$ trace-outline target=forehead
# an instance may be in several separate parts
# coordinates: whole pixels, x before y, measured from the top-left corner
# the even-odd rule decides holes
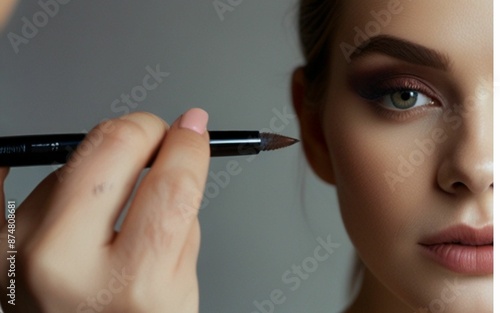
[[[483,73],[492,72],[493,62],[493,0],[441,0],[437,1],[431,0],[350,0],[343,2],[343,10],[336,34],[334,52],[339,53],[341,43],[345,43],[355,46],[364,37],[372,37],[385,34],[401,38],[438,51],[449,56],[456,63],[463,59],[467,60],[466,64],[458,64],[458,70],[468,71],[472,68]]]

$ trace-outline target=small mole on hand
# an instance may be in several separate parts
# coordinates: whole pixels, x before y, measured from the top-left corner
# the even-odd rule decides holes
[[[107,190],[110,190],[112,186],[106,183],[100,183],[102,184],[95,185],[93,189],[93,193],[94,195],[98,195],[103,193]]]

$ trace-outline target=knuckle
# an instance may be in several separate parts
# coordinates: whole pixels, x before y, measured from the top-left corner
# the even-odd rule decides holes
[[[146,129],[141,125],[135,122],[128,120],[116,120],[113,131],[107,134],[107,139],[115,145],[123,147],[132,148],[136,145],[135,144],[144,140],[148,137],[148,133]]]
[[[119,120],[130,121],[144,127],[153,128],[158,131],[163,131],[168,128],[168,124],[164,120],[158,116],[152,113],[148,112],[136,112],[129,114],[119,118]]]
[[[202,193],[199,188],[196,175],[189,171],[174,171],[164,175],[156,174],[150,177],[147,185],[148,191],[147,199],[159,199],[154,205],[154,209],[146,211],[145,216],[148,226],[144,231],[144,236],[155,246],[159,248],[169,246],[175,237],[179,228],[186,227],[189,223],[197,217],[201,200]]]
[[[153,114],[145,112],[140,112],[127,115],[123,117],[102,122],[90,132],[86,137],[86,141],[95,146],[105,139],[110,142],[118,146],[133,147],[137,144],[156,138],[160,139],[163,135],[167,126],[165,122],[160,118]]]
[[[182,204],[191,206],[196,205],[197,200],[201,198],[202,188],[199,175],[192,170],[186,168],[180,169],[173,169],[167,172],[161,172],[156,174],[152,177],[151,186],[153,191],[159,196],[163,195],[167,200],[170,205],[177,205]]]
[[[151,294],[151,290],[147,286],[146,284],[139,283],[135,283],[131,284],[124,290],[123,298],[124,300],[117,303],[119,306],[120,312],[150,312],[151,308],[148,307],[148,302],[144,300],[150,298]]]

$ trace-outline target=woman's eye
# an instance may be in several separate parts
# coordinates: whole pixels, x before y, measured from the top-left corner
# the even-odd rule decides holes
[[[400,90],[386,95],[381,98],[381,104],[388,109],[393,110],[406,110],[421,106],[432,104],[433,100],[429,97],[422,93],[414,90]]]

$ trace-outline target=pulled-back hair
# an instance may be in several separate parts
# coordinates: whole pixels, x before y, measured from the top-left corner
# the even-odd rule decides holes
[[[340,17],[341,5],[341,1],[337,0],[300,0],[299,17],[299,33],[302,51],[306,62],[304,68],[307,89],[306,93],[306,97],[309,103],[314,104],[321,104],[325,95],[326,88],[329,78],[329,67],[332,55],[331,46],[331,41],[335,33],[335,28]]]

